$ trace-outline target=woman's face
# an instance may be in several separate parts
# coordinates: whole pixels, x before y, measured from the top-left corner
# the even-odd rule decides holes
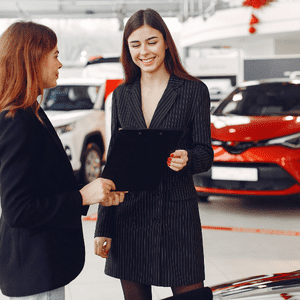
[[[164,61],[165,55],[165,51],[167,48],[167,46],[161,33],[161,32],[147,25],[143,25],[143,26],[132,32],[128,39],[128,45],[132,60],[141,70],[142,74],[144,72],[153,73],[165,68]]]
[[[56,86],[57,84],[57,80],[59,76],[59,70],[62,66],[61,62],[58,59],[58,55],[59,53],[57,45],[55,48],[48,53],[42,61],[42,66],[41,64],[42,72],[42,76],[43,84],[44,88],[52,88]]]

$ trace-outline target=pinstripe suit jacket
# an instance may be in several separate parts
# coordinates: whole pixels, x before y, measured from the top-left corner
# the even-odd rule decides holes
[[[155,111],[149,127],[155,129],[182,129],[187,125],[187,129],[184,136],[179,145],[179,149],[184,149],[188,151],[188,164],[181,171],[175,172],[168,168],[157,191],[149,192],[131,192],[127,194],[123,203],[116,207],[99,207],[95,236],[112,237],[112,245],[105,269],[106,274],[119,278],[155,285],[169,286],[186,285],[196,283],[204,279],[204,270],[201,229],[197,201],[197,195],[194,187],[192,175],[210,169],[213,159],[210,134],[210,101],[207,87],[200,81],[189,81],[171,75],[166,89]],[[119,128],[130,129],[146,128],[141,105],[141,97],[140,82],[139,78],[132,84],[121,85],[114,91],[112,109],[112,135],[110,145],[110,149],[114,142],[115,135]]]

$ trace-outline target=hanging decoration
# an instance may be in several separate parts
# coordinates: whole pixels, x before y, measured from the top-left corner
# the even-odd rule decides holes
[[[246,6],[251,7],[254,9],[259,9],[269,4],[276,0],[246,0],[243,2],[243,6]],[[256,29],[254,25],[259,23],[259,19],[252,13],[251,18],[249,24],[250,25],[249,29],[249,33],[252,34],[256,32]]]
[[[255,27],[251,26],[249,28],[249,32],[252,34],[256,32],[256,31]]]
[[[255,9],[259,9],[264,6],[269,4],[270,3],[274,1],[275,0],[246,0],[243,2],[243,6],[250,6],[254,8]]]
[[[259,23],[259,19],[253,14],[252,13],[251,18],[249,24],[249,25],[253,25]]]

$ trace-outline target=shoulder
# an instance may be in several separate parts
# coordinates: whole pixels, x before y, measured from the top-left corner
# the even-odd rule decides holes
[[[208,98],[209,96],[209,91],[205,83],[201,81],[202,80],[196,78],[196,80],[185,79],[179,78],[177,76],[178,83],[181,82],[180,84],[175,84],[176,88],[177,88],[179,93],[184,97],[187,97],[191,99],[197,99]]]
[[[17,133],[21,135],[25,136],[30,133],[34,132],[34,131],[36,127],[36,118],[33,114],[28,111],[19,108],[13,117],[12,116],[8,116],[8,111],[2,111],[0,114],[0,132],[8,132],[11,134]]]
[[[124,83],[120,84],[113,92],[114,97],[115,96],[119,96],[123,94],[126,90],[128,88],[128,84],[125,84]]]
[[[183,79],[185,83],[186,86],[193,87],[201,89],[208,90],[208,89],[205,83],[199,79],[197,78],[194,79],[196,80]]]
[[[195,77],[194,80],[190,79],[181,78],[176,76],[177,75],[171,75],[170,79],[170,83],[175,87],[180,88],[180,87],[184,89],[193,89],[197,88],[198,89],[202,89],[207,90],[207,86],[199,79]]]

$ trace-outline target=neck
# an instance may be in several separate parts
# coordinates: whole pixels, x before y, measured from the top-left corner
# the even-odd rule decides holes
[[[140,80],[142,85],[154,85],[159,84],[159,85],[163,83],[168,82],[170,75],[165,69],[162,70],[154,73],[142,72],[141,76],[141,80]]]

